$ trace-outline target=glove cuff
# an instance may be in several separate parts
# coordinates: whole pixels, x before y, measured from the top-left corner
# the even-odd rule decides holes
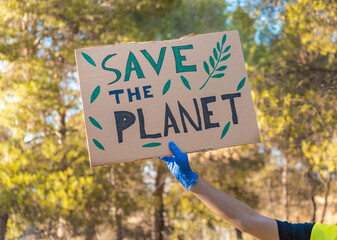
[[[198,174],[193,172],[192,172],[185,177],[186,181],[184,181],[183,185],[186,189],[188,191],[192,188],[193,188],[196,183],[198,178]]]

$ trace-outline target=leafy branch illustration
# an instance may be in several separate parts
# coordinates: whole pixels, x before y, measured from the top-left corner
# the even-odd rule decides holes
[[[237,91],[241,90],[245,84],[246,77],[244,77],[239,83],[237,87]]]
[[[96,66],[96,64],[92,58],[87,54],[83,52],[81,52],[82,55],[87,62],[93,66],[97,67]]]
[[[221,136],[221,139],[226,135],[230,127],[230,122],[229,120],[223,129]]]
[[[93,91],[90,98],[90,104],[91,104],[96,100],[100,93],[100,85],[98,85]],[[96,66],[96,64],[92,58],[87,54],[83,52],[81,52],[82,55],[87,62],[93,66],[97,67]],[[92,125],[101,130],[102,130],[102,128],[100,124],[99,124],[97,120],[90,116],[89,115],[89,119]],[[105,149],[101,143],[97,140],[96,139],[92,139],[95,146],[102,150],[106,150]]]
[[[220,66],[218,68],[219,63],[227,60],[231,55],[231,53],[230,53],[226,54],[228,52],[231,47],[231,45],[228,46],[223,50],[224,45],[227,37],[225,33],[222,38],[221,44],[221,48],[219,42],[217,42],[216,48],[213,48],[213,57],[212,54],[209,58],[209,63],[212,68],[212,70],[210,73],[210,68],[207,62],[205,60],[203,63],[204,69],[205,71],[208,75],[208,77],[204,84],[200,87],[201,91],[206,85],[211,78],[221,78],[226,74],[222,73],[216,73],[219,72],[224,71],[228,68],[227,67],[226,65]],[[225,54],[227,55],[222,56]]]
[[[165,84],[163,88],[162,95],[165,95],[168,91],[170,89],[171,83],[171,79],[169,79]]]
[[[189,83],[187,79],[182,75],[180,77],[182,82],[187,89],[191,90],[191,88]]]
[[[98,85],[93,91],[90,98],[90,104],[94,103],[95,99],[96,100],[100,93],[100,85]],[[81,52],[82,55],[85,60],[90,64],[95,67],[96,67],[96,64],[92,58],[87,54],[83,52]],[[89,121],[90,121],[92,125],[101,130],[102,130],[102,127],[94,117],[89,116]],[[97,147],[102,150],[106,150],[105,149],[101,143],[96,139],[93,138],[92,140],[96,147]]]
[[[151,143],[147,143],[149,144],[142,145],[142,147],[147,148],[153,147],[157,147],[162,145],[162,143],[157,142],[153,142]]]
[[[98,85],[93,91],[90,98],[90,104],[94,103],[95,99],[96,100],[100,93],[100,85]],[[88,117],[92,125],[101,130],[103,130],[102,126],[99,123],[94,117],[88,116],[90,117]],[[95,146],[102,150],[106,150],[105,149],[101,143],[96,139],[92,139]]]
[[[162,95],[165,95],[167,93],[171,86],[171,79],[169,79],[164,85],[162,92]],[[181,74],[180,78],[184,86],[189,90],[191,90],[191,87],[188,80],[187,79],[187,78],[182,75]]]

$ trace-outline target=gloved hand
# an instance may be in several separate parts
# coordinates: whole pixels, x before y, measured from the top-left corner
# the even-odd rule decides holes
[[[167,156],[160,159],[166,162],[169,169],[172,174],[187,190],[188,192],[196,183],[198,178],[198,174],[193,172],[192,171],[189,164],[187,154],[184,153],[180,151],[180,150],[173,142],[169,142],[169,146],[174,156]]]

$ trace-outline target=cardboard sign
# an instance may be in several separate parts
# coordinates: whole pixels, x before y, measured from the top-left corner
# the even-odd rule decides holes
[[[137,43],[130,43],[81,49],[75,51],[82,98],[91,166],[95,166],[168,155],[172,155],[168,146],[169,141],[174,141],[181,150],[187,153],[198,151],[259,142],[260,139],[238,31],[230,31],[192,36],[187,36],[177,40]]]

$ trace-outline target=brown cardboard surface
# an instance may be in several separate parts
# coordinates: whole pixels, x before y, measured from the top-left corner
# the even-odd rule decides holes
[[[214,149],[259,142],[260,139],[238,31],[229,31],[184,37],[177,40],[138,43],[129,43],[88,48],[75,50],[80,85],[84,111],[85,122],[91,166],[131,161],[141,159],[171,155],[168,145],[168,141],[174,141],[181,150],[187,153],[210,149]],[[186,116],[186,111],[194,123],[194,127]],[[137,100],[136,87],[140,92]],[[238,119],[235,119],[234,108]],[[128,80],[126,72],[130,73]],[[121,78],[116,81],[118,74]],[[115,94],[119,91],[124,93]],[[207,65],[209,70],[207,74]]]

